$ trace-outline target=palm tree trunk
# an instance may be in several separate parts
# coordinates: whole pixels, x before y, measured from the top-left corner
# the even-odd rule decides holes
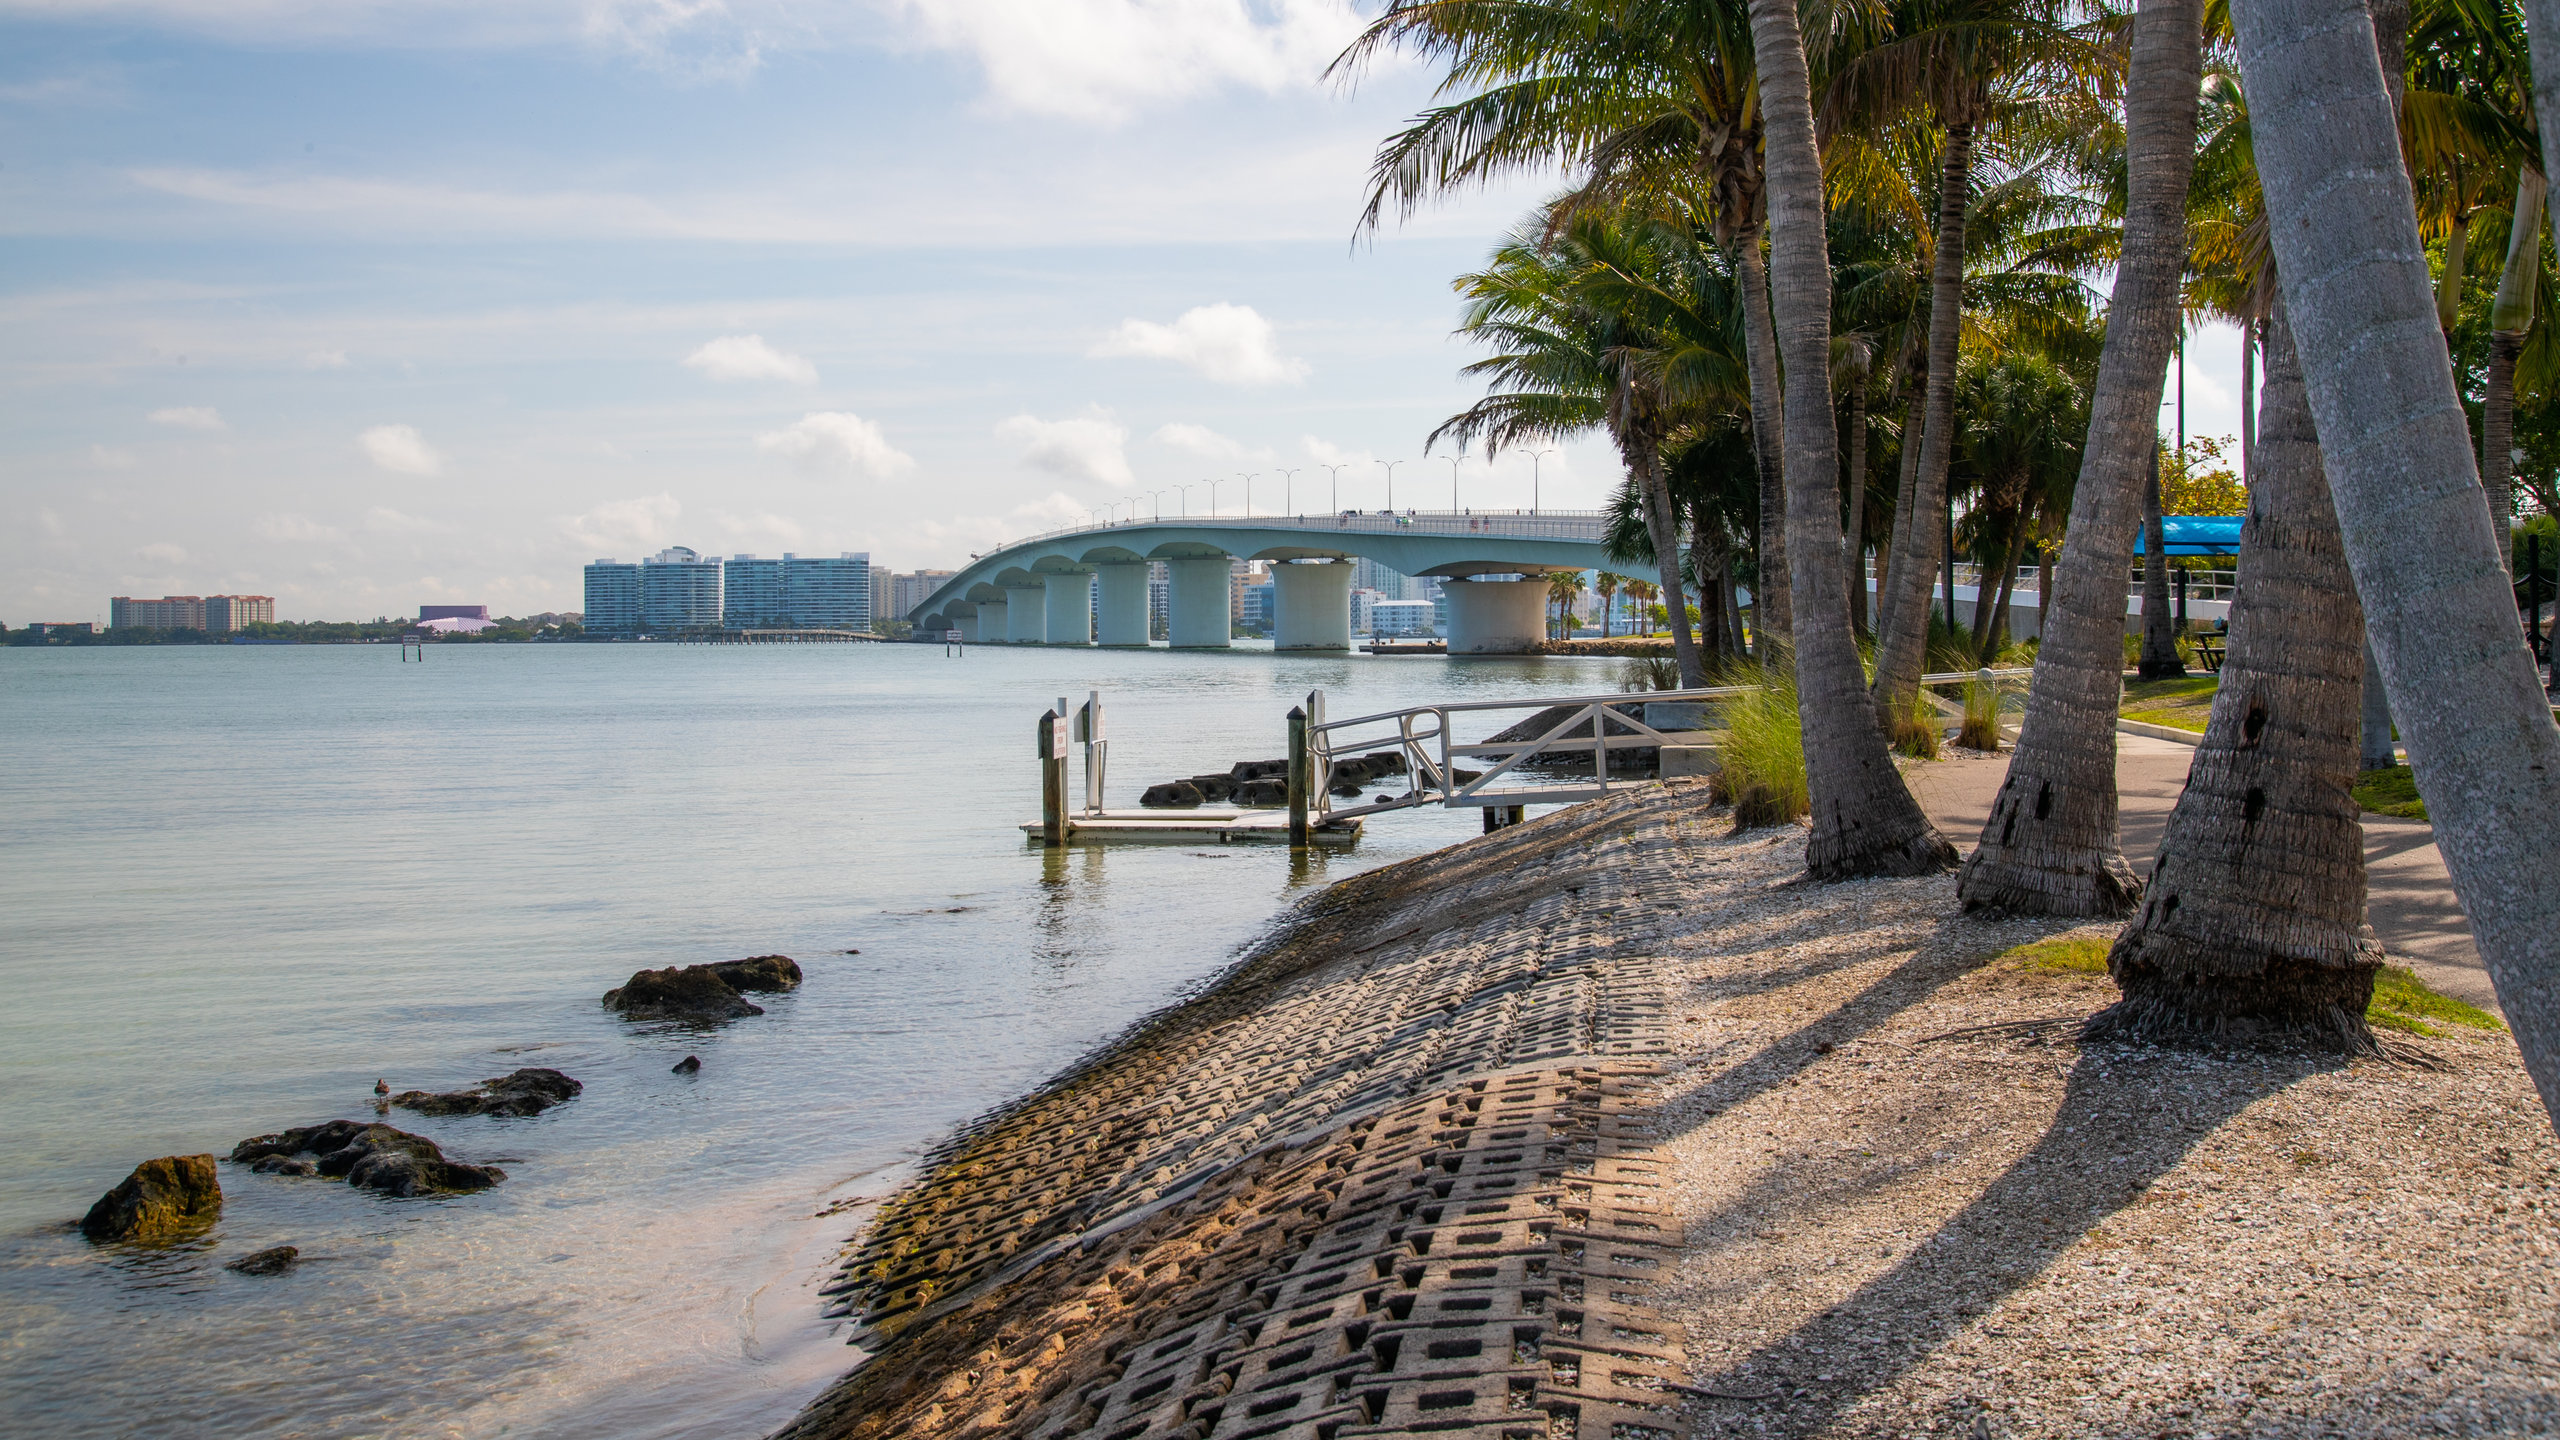
[[[1872,710],[1861,659],[1847,626],[1837,489],[1836,421],[1828,375],[1832,294],[1825,230],[1826,212],[1805,57],[1794,0],[1751,0],[1750,17],[1761,86],[1771,238],[1771,295],[1786,375],[1787,523],[1791,589],[1797,602],[1792,633],[1812,827],[1806,850],[1807,870],[1818,879],[1935,872],[1954,865],[1954,850],[1931,826],[1896,769]]]
[[[1742,230],[1734,248],[1734,260],[1741,291],[1755,456],[1758,468],[1761,519],[1758,564],[1761,581],[1755,597],[1761,646],[1757,658],[1764,664],[1774,663],[1773,641],[1792,632],[1784,515],[1785,444],[1779,358],[1768,306],[1769,278],[1760,250],[1760,229],[1755,225]]]
[[[2372,649],[2369,642],[2363,650],[2364,678],[2361,688],[2360,714],[2359,765],[2362,770],[2389,769],[2399,764],[2389,703]]]
[[[1996,599],[1979,653],[1980,664],[1987,667],[1995,664],[2000,651],[2005,648],[2014,582],[2024,538],[2024,516],[2016,524],[2012,541],[2003,550],[2003,560],[1997,585]]]
[[[2560,890],[2549,882],[2560,853],[2560,736],[2517,621],[2506,573],[2473,472],[2468,428],[2428,301],[2426,269],[2390,104],[2360,26],[2360,0],[2256,0],[2233,9],[2271,238],[2356,589],[2365,599],[2376,658],[2452,878],[2522,1055],[2552,1116],[2560,1111]],[[2541,77],[2560,78],[2560,6],[2531,0],[2529,29]],[[2538,77],[2537,105],[2551,99]]]
[[[1649,437],[1631,431],[1628,440],[1629,457],[1644,489],[1646,526],[1654,548],[1663,599],[1671,626],[1674,650],[1682,688],[1700,688],[1706,683],[1696,640],[1689,622],[1687,603],[1681,575],[1677,524],[1657,446]]]
[[[1895,508],[1886,542],[1879,547],[1880,560],[1875,621],[1879,640],[1894,629],[1897,589],[1891,585],[1885,558],[1898,559],[1908,553],[1918,464],[1918,453],[1923,404],[1921,392],[1910,380],[1913,371],[1905,358],[1903,393],[1903,416]]]
[[[1843,551],[1848,577],[1849,611],[1853,634],[1864,635],[1868,627],[1864,532],[1868,443],[1863,374],[1847,396],[1849,428],[1848,459],[1844,474],[1847,513]]]
[[[1719,669],[1727,656],[1728,621],[1725,613],[1731,606],[1730,588],[1720,590],[1714,579],[1727,563],[1721,538],[1704,506],[1693,508],[1690,518],[1691,532],[1690,569],[1698,584],[1702,665],[1711,658]]]
[[[2359,808],[2352,795],[2363,618],[2348,570],[2284,309],[2278,304],[2268,347],[2259,480],[2251,488],[2227,657],[2205,733],[2162,842],[2140,913],[2118,938],[2108,963],[2125,999],[2090,1022],[2093,1038],[2253,1038],[2273,1032],[2356,1053],[2376,1049],[2363,1016],[2383,956],[2364,925],[2365,875]]]
[[[1933,266],[1924,408],[1910,535],[1891,625],[1880,650],[1872,693],[1879,713],[1916,703],[1919,678],[1925,672],[1931,574],[1941,556],[1938,523],[1946,504],[1946,484],[1953,440],[1952,405],[1960,337],[1964,247],[1974,135],[1969,123],[1948,124],[1943,139],[1938,226]],[[1955,622],[1951,592],[1947,620]]]
[[[2042,543],[2038,545],[2038,579],[2037,634],[2039,653],[2043,649],[2047,623],[2051,610],[2054,569],[2052,554]]]
[[[2140,885],[2121,852],[2115,731],[2121,692],[2126,579],[2144,480],[2157,453],[2157,414],[2179,319],[2181,273],[2187,253],[2185,207],[2191,177],[2202,44],[2202,0],[2144,0],[2134,20],[2127,111],[2129,203],[2083,461],[2058,563],[2040,574],[2040,639],[2029,704],[2003,786],[1958,885],[1965,908],[2067,916],[2118,917],[2132,910]]]
[[[2482,475],[2494,531],[2504,533],[2514,512],[2513,457],[2514,378],[2516,362],[2533,319],[2546,182],[2539,171],[2521,165],[2505,261],[2491,308],[2491,353],[2483,411]]]
[[[1986,541],[1977,546],[1976,558],[1977,570],[1976,600],[1969,630],[1974,649],[1979,652],[1986,640],[1996,598],[1997,582],[1993,569],[1992,557],[2002,552],[1997,542]],[[1977,528],[1977,535],[1983,529],[1986,525]]]
[[[2142,641],[2137,671],[2142,679],[2175,678],[2186,673],[2175,644],[2176,634],[2171,605],[2159,478],[2158,442],[2155,435],[2149,476],[2143,491],[2143,515],[2145,550]]]
[[[2258,342],[2258,322],[2250,321],[2242,325],[2243,345],[2241,359],[2241,381],[2240,402],[2242,435],[2241,471],[2244,487],[2255,475],[2256,420],[2256,399],[2257,385],[2255,370]]]

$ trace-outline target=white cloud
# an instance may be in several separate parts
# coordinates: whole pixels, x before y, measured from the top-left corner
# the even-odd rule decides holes
[[[252,527],[264,538],[285,543],[336,543],[346,539],[344,532],[297,514],[276,514],[263,517]]]
[[[358,444],[377,467],[393,473],[424,477],[441,473],[442,457],[428,445],[415,427],[403,424],[391,424],[369,428],[357,437]]]
[[[1158,428],[1150,437],[1156,442],[1189,454],[1211,459],[1232,459],[1267,455],[1204,426],[1183,422],[1172,422]]]
[[[177,428],[205,431],[220,431],[228,428],[214,407],[171,407],[152,411],[147,418],[151,423]]]
[[[715,381],[776,380],[805,385],[816,383],[819,377],[814,365],[802,356],[775,349],[758,334],[723,336],[703,344],[683,361],[686,366]]]
[[[1377,458],[1368,450],[1349,450],[1313,435],[1307,435],[1301,438],[1306,453],[1321,465],[1338,464],[1367,465]]]
[[[998,424],[997,439],[1018,447],[1021,463],[1073,480],[1126,488],[1136,483],[1125,453],[1127,431],[1108,412],[1095,407],[1085,414],[1047,422],[1029,414],[1015,415]]]
[[[351,363],[348,353],[344,349],[312,351],[304,357],[302,363],[305,369],[319,370],[348,368]]]
[[[1159,358],[1179,362],[1222,384],[1247,386],[1302,382],[1310,370],[1305,362],[1278,354],[1272,324],[1250,307],[1223,303],[1189,309],[1170,326],[1129,318],[1088,352],[1095,356]]]
[[[132,468],[137,462],[137,457],[130,451],[93,444],[89,449],[87,457],[90,464],[97,469],[119,470]]]
[[[749,515],[721,513],[714,516],[714,523],[724,536],[734,541],[769,540],[780,545],[797,545],[806,538],[806,527],[792,518],[765,512],[757,512]]]
[[[439,531],[448,527],[386,507],[376,506],[368,510],[365,519],[365,528],[369,531],[384,533]]]
[[[972,55],[982,69],[992,98],[1002,108],[1102,122],[1118,121],[1144,106],[1238,86],[1269,92],[1316,83],[1326,65],[1359,30],[1360,18],[1345,0],[942,0],[892,0],[922,42]]]
[[[187,559],[188,553],[185,549],[175,544],[166,542],[157,542],[139,547],[135,552],[138,558],[150,563],[162,565],[174,565],[182,563]]]
[[[860,478],[883,479],[912,468],[913,458],[892,446],[879,425],[849,412],[812,412],[785,429],[761,435],[755,441],[757,449],[791,459],[808,469],[846,473]]]
[[[672,495],[663,493],[653,496],[605,502],[581,515],[559,519],[560,531],[581,549],[601,554],[635,548],[644,555],[668,544],[668,534],[673,521],[681,514],[681,505]]]

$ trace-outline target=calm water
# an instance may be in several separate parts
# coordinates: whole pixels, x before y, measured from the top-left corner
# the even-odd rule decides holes
[[[1013,828],[1037,810],[1031,720],[1058,693],[1107,692],[1116,805],[1150,782],[1280,754],[1286,707],[1322,686],[1337,717],[1416,701],[1611,690],[1610,663],[976,650],[956,661],[934,647],[448,646],[405,666],[391,647],[0,650],[0,1175],[0,1407],[12,1435],[755,1435],[781,1422],[851,1359],[813,1294],[866,1199],[884,1194],[939,1132],[1025,1087],[1223,966],[1299,888],[1472,834],[1472,812],[1384,816],[1358,847],[1294,874],[1285,848],[1153,847],[1043,855]],[[371,1085],[448,1089],[527,1064],[560,1068],[586,1083],[583,1097],[535,1119],[390,1117],[470,1161],[503,1161],[510,1180],[477,1196],[407,1202],[224,1166],[225,1215],[199,1244],[155,1253],[90,1247],[69,1223],[144,1157],[227,1149],[246,1135],[371,1112]],[[596,998],[637,969],[771,952],[798,957],[808,982],[755,1017],[710,1034],[622,1024]],[[302,1247],[304,1266],[281,1279],[229,1274],[222,1262],[282,1242]]]

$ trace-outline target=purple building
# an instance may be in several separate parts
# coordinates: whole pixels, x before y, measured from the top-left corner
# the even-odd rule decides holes
[[[456,619],[488,621],[492,618],[487,605],[421,605],[416,618],[421,622],[443,619]]]

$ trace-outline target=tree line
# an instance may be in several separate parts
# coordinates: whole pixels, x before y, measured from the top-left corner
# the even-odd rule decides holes
[[[1626,465],[1613,545],[1662,597],[1684,686],[1742,658],[1785,675],[1798,693],[1815,878],[1929,874],[1959,865],[1894,768],[1891,741],[1920,720],[1935,588],[1968,553],[1985,578],[1961,642],[1986,662],[2002,646],[2009,578],[2033,564],[2041,580],[2033,694],[1997,803],[1957,882],[1968,910],[2127,919],[2109,962],[2123,999],[2090,1023],[2092,1035],[2376,1048],[2363,1017],[2382,955],[2366,931],[2357,767],[2403,740],[2456,888],[2545,1105],[2560,1116],[2560,908],[2550,885],[2560,738],[2516,606],[2508,533],[2522,498],[2560,512],[2559,354],[2538,293],[2551,264],[2546,134],[2560,119],[2532,73],[2560,74],[2560,0],[1862,0],[1392,0],[1335,64],[1345,78],[1400,50],[1441,72],[1435,101],[1378,147],[1364,229],[1472,184],[1564,169],[1565,184],[1457,286],[1487,394],[1430,438],[1487,450],[1581,432],[1605,435]],[[2176,666],[2159,522],[2169,492],[2246,504],[2226,661],[2205,735],[2146,885],[2121,852],[2114,746],[2136,532],[2145,539],[2144,670]],[[2242,494],[2217,473],[2219,448],[2164,446],[2159,421],[2168,374],[2190,323],[2213,318],[2243,334]]]

